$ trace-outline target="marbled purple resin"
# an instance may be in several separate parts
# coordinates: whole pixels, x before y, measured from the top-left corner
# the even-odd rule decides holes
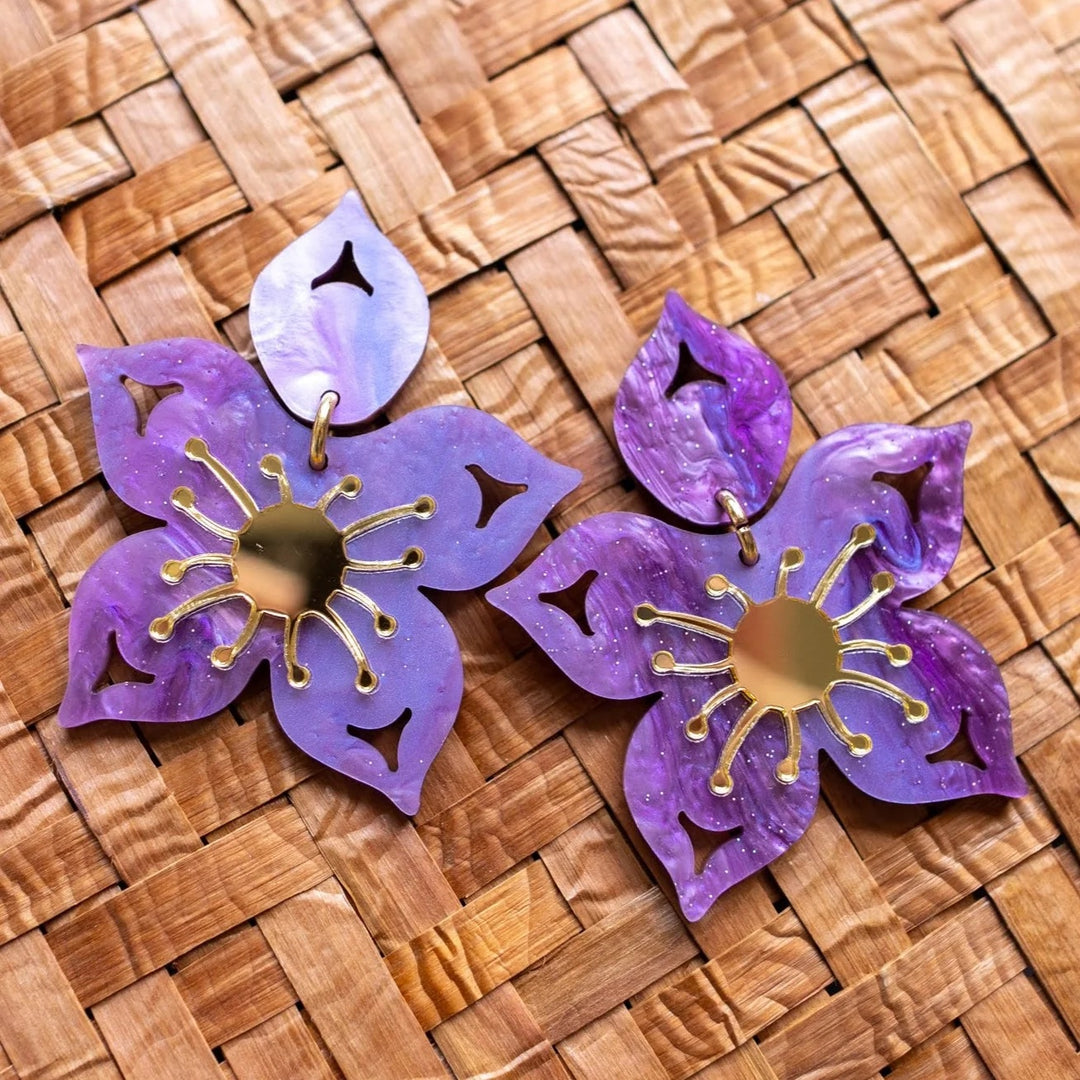
[[[793,411],[783,375],[765,354],[736,334],[697,315],[676,292],[668,292],[658,324],[629,367],[616,395],[613,429],[627,465],[643,486],[667,508],[692,523],[706,525],[728,524],[728,516],[715,498],[725,488],[737,497],[747,515],[755,514],[766,502],[782,467],[790,433]],[[695,380],[675,387],[683,346],[700,367],[716,376],[715,380]]]
[[[257,371],[229,349],[201,340],[179,339],[117,349],[81,348],[80,357],[90,382],[93,417],[103,473],[117,495],[133,508],[165,522],[164,527],[132,535],[104,554],[85,575],[75,596],[70,629],[70,679],[58,719],[68,728],[102,718],[149,722],[190,720],[212,714],[231,703],[261,661],[269,662],[275,714],[291,740],[316,759],[383,792],[406,813],[416,812],[422,780],[455,719],[462,690],[460,650],[445,619],[418,587],[446,590],[474,589],[507,568],[556,502],[577,484],[579,474],[545,459],[495,418],[477,410],[449,406],[424,409],[365,435],[327,439],[328,469],[317,473],[308,466],[310,431],[283,412]],[[364,484],[357,499],[336,499],[327,513],[339,528],[371,512],[412,502],[421,494],[433,496],[438,508],[429,520],[400,520],[349,543],[350,557],[367,560],[393,559],[411,544],[424,548],[425,562],[414,571],[349,573],[349,580],[399,621],[394,637],[376,637],[370,613],[341,597],[331,603],[362,644],[380,683],[373,694],[359,694],[354,685],[356,666],[344,646],[325,625],[309,618],[300,631],[299,658],[313,672],[309,686],[297,690],[286,679],[282,647],[283,619],[264,614],[254,639],[228,672],[210,666],[211,649],[236,641],[244,622],[246,605],[230,600],[180,620],[168,642],[151,640],[148,625],[180,602],[229,577],[224,567],[198,567],[175,586],[161,580],[162,563],[208,551],[229,552],[231,542],[210,535],[172,505],[170,495],[179,484],[194,489],[199,511],[235,529],[244,522],[238,507],[204,466],[185,457],[185,441],[197,435],[247,489],[261,509],[278,501],[277,483],[258,469],[264,453],[281,456],[297,503],[311,505],[343,475],[356,474]],[[527,490],[508,498],[479,529],[483,495],[468,465]],[[395,771],[371,744],[347,729],[376,729],[395,723],[408,708],[412,715],[401,731]],[[181,387],[152,408],[143,436],[125,378],[148,385]],[[123,659],[153,679],[98,687],[109,658],[112,633]]]
[[[294,415],[313,421],[323,392],[331,389],[340,395],[332,417],[335,424],[348,425],[369,419],[395,395],[422,356],[428,336],[429,308],[426,293],[411,265],[369,218],[357,193],[349,191],[333,213],[289,245],[262,270],[253,287],[249,310],[250,334],[268,378]]]
[[[818,756],[826,753],[853,783],[876,798],[901,803],[920,803],[980,793],[1020,796],[1026,788],[1013,756],[1007,696],[997,667],[984,648],[956,625],[936,615],[900,606],[939,582],[955,558],[961,537],[963,457],[970,426],[962,424],[932,430],[879,424],[849,427],[822,439],[802,457],[776,504],[753,529],[762,556],[754,568],[743,565],[733,536],[693,534],[640,515],[612,513],[586,520],[560,536],[521,576],[488,594],[494,604],[514,617],[576,683],[602,697],[622,699],[661,695],[637,727],[628,748],[624,780],[629,805],[640,831],[671,874],[683,911],[693,921],[704,915],[720,893],[781,855],[806,830],[818,798]],[[773,773],[785,750],[783,727],[775,713],[763,716],[734,757],[732,794],[717,797],[708,783],[725,739],[747,703],[739,696],[718,708],[705,741],[693,744],[684,734],[684,724],[714,692],[731,683],[730,673],[691,677],[654,673],[650,660],[658,650],[670,650],[680,661],[703,663],[724,657],[727,646],[693,631],[657,624],[641,627],[633,617],[638,603],[737,623],[742,610],[729,595],[719,600],[707,596],[702,584],[711,574],[723,573],[759,604],[772,597],[781,553],[791,545],[803,549],[806,564],[788,577],[788,594],[803,599],[861,522],[877,528],[875,543],[855,555],[829,594],[822,610],[834,617],[866,597],[872,574],[885,569],[895,576],[896,588],[857,622],[839,631],[842,641],[867,637],[910,646],[914,658],[906,667],[891,667],[884,656],[855,652],[843,666],[878,676],[929,705],[929,717],[918,725],[906,721],[900,704],[866,688],[844,685],[831,691],[838,712],[851,729],[871,735],[874,749],[864,757],[853,757],[828,729],[815,705],[799,713],[802,742],[799,777],[786,786]],[[592,570],[597,574],[584,598],[589,635],[562,608],[540,598],[568,588]],[[953,760],[927,760],[953,741],[965,714],[969,738],[983,766]],[[703,830],[727,834],[697,873],[694,849],[680,813]],[[929,465],[910,507],[898,488],[874,475],[901,476]]]

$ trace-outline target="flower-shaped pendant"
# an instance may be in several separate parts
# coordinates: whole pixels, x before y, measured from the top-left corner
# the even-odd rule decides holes
[[[780,472],[790,432],[791,404],[784,380],[772,362],[748,342],[698,316],[675,294],[669,294],[658,327],[632,364],[616,397],[616,431],[624,456],[640,482],[669,509],[699,525],[739,524],[744,549],[728,534],[688,532],[643,515],[611,512],[586,520],[561,535],[524,573],[488,597],[517,620],[577,684],[608,699],[658,698],[632,734],[623,780],[631,812],[646,841],[669,870],[686,917],[698,920],[722,892],[786,851],[807,828],[817,803],[819,759],[824,752],[865,793],[897,803],[925,802],[981,793],[1019,796],[1026,789],[1013,756],[1007,697],[998,669],[983,647],[953,622],[901,604],[938,584],[953,563],[961,538],[963,456],[970,429],[964,424],[934,429],[878,424],[845,428],[820,440],[800,459],[777,502],[747,531],[744,517],[762,509]],[[718,835],[718,844],[698,870],[688,824]],[[963,724],[979,762],[941,758]],[[586,585],[583,628],[560,604],[559,593]],[[680,384],[680,362],[696,361],[698,378]]]
[[[312,431],[283,409],[258,371],[228,348],[201,340],[179,339],[117,349],[80,348],[91,391],[93,419],[104,477],[124,503],[165,523],[120,541],[90,568],[75,594],[70,633],[70,679],[58,719],[68,727],[103,718],[150,722],[194,720],[229,706],[261,662],[268,662],[275,712],[288,738],[312,757],[383,792],[406,813],[416,812],[422,780],[455,720],[462,690],[460,649],[442,614],[420,590],[474,590],[507,568],[558,500],[576,485],[579,474],[545,459],[496,419],[475,409],[450,406],[426,408],[359,436],[325,435],[325,469],[312,467]],[[252,335],[266,369],[290,410],[315,422],[328,393],[337,395],[334,422],[356,423],[381,409],[420,358],[427,338],[427,298],[412,268],[369,220],[356,195],[347,195],[335,213],[280,253],[255,282],[250,312]],[[155,403],[142,430],[129,383],[180,390]],[[120,654],[142,676],[102,686],[113,639]],[[395,768],[372,743],[370,732],[397,724],[400,729]],[[488,514],[480,485],[489,477],[519,490]]]

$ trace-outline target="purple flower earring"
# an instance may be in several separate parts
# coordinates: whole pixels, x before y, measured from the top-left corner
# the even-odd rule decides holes
[[[683,912],[693,921],[702,917],[720,893],[775,859],[806,831],[818,799],[818,757],[824,752],[861,790],[889,802],[919,803],[987,792],[1019,797],[1026,789],[1013,755],[1007,696],[998,669],[981,644],[942,617],[901,605],[939,582],[953,563],[961,538],[963,457],[970,430],[965,423],[933,430],[877,423],[845,428],[822,439],[802,457],[774,506],[750,529],[746,518],[763,508],[780,472],[791,428],[791,401],[781,373],[764,354],[736,335],[701,318],[675,293],[668,295],[658,326],[629,368],[616,398],[615,431],[626,461],[642,485],[670,510],[697,525],[734,524],[736,535],[690,533],[642,515],[610,512],[587,520],[565,532],[520,576],[487,596],[517,620],[575,683],[612,700],[657,696],[631,738],[623,776],[628,803],[643,836],[671,874]],[[699,873],[687,823],[721,836]],[[980,764],[938,758],[963,725]],[[551,600],[585,583],[585,628]],[[680,363],[697,362],[699,379],[680,384]],[[912,480],[908,499],[891,481]]]
[[[284,411],[258,372],[232,351],[204,340],[178,339],[116,349],[80,348],[90,387],[93,419],[104,477],[126,504],[166,523],[122,540],[90,567],[75,596],[70,629],[70,679],[58,719],[68,728],[105,718],[150,722],[185,721],[213,714],[236,698],[260,662],[268,661],[275,712],[287,736],[313,758],[384,793],[405,813],[416,812],[423,778],[456,718],[463,685],[459,647],[443,616],[419,589],[468,590],[486,583],[511,564],[557,501],[578,483],[579,473],[546,460],[500,422],[479,410],[449,406],[424,409],[363,435],[335,436],[328,427],[367,420],[394,395],[422,355],[428,332],[428,298],[412,267],[369,220],[358,197],[350,192],[333,214],[282,252],[259,276],[251,298],[250,330],[267,375],[291,412],[315,424],[310,430]],[[180,390],[155,403],[142,432],[127,381]],[[101,687],[112,640],[141,679]],[[396,767],[392,769],[366,735],[401,724]],[[480,484],[488,477],[522,489],[487,514]]]

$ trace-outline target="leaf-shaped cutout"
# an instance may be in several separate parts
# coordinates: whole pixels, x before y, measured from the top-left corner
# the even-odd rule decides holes
[[[763,507],[780,473],[790,433],[792,413],[790,397],[782,373],[765,354],[739,336],[701,317],[674,292],[668,294],[657,326],[628,369],[617,393],[614,420],[615,434],[628,467],[647,490],[671,511],[698,525],[728,524],[728,516],[716,499],[717,492],[729,489],[749,515]]]
[[[267,376],[289,409],[302,419],[313,420],[322,394],[331,389],[340,396],[332,417],[336,424],[353,424],[370,418],[396,394],[423,354],[428,335],[429,311],[425,289],[410,264],[369,218],[357,193],[347,192],[334,212],[279,253],[258,276],[251,294],[250,317],[251,335]]]

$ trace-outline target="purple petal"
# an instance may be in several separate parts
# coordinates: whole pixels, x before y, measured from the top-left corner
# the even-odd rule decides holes
[[[894,803],[922,803],[977,794],[1023,795],[1027,788],[1014,757],[1007,692],[996,664],[981,645],[956,624],[931,613],[884,604],[844,632],[844,637],[868,637],[909,646],[913,658],[909,666],[892,668],[885,658],[857,653],[843,667],[875,675],[928,706],[927,719],[915,724],[906,719],[901,705],[873,691],[854,685],[839,686],[830,694],[839,715],[851,730],[868,733],[874,748],[863,758],[852,757],[816,717],[808,717],[807,740],[825,750],[849,779],[869,795]],[[967,726],[967,736],[981,763],[975,764],[945,756],[938,760],[928,760],[951,745],[963,721]]]
[[[362,608],[340,596],[332,605],[354,633],[379,681],[375,691],[364,695],[355,688],[356,666],[342,641],[323,624],[310,618],[301,625],[297,657],[311,672],[311,682],[299,690],[289,684],[280,654],[271,664],[274,707],[283,730],[296,745],[320,762],[386,794],[406,815],[416,813],[423,780],[454,722],[462,693],[462,667],[457,643],[442,614],[416,590],[390,588],[374,574],[354,576],[354,586],[366,592],[398,621],[393,637],[380,639],[374,632],[371,616]],[[402,720],[395,769],[363,733],[392,725]]]
[[[717,604],[706,596],[702,586],[708,570],[695,573],[693,568],[707,566],[718,543],[728,538],[694,535],[639,514],[607,513],[586,520],[559,536],[520,576],[486,594],[490,602],[516,619],[568,676],[585,689],[608,698],[633,698],[666,688],[669,681],[651,671],[651,657],[658,648],[677,649],[690,660],[708,659],[708,644],[700,636],[656,625],[646,633],[634,620],[634,607],[644,602],[671,609],[716,616]],[[588,634],[559,602],[559,595],[579,584],[588,586],[583,605]]]
[[[187,459],[184,448],[189,438],[203,437],[211,451],[251,492],[275,490],[257,469],[262,453],[271,452],[306,462],[309,434],[280,408],[257,372],[237,354],[219,345],[196,339],[175,339],[116,349],[81,346],[78,352],[90,385],[93,422],[102,469],[111,488],[131,507],[174,524],[183,532],[191,532],[192,524],[169,503],[175,487],[186,484],[196,492],[199,509],[224,524],[238,525],[242,521],[235,503],[202,464]],[[140,435],[138,411],[124,379],[154,387],[181,387],[154,406]]]
[[[178,622],[171,640],[162,643],[152,640],[148,629],[152,620],[170,611],[181,601],[225,579],[223,571],[208,568],[190,573],[180,585],[168,585],[159,574],[164,561],[194,554],[180,544],[178,533],[160,529],[132,535],[109,549],[84,575],[74,598],[69,637],[70,675],[58,719],[62,726],[73,727],[99,719],[150,721],[184,721],[208,716],[227,706],[246,684],[257,663],[274,651],[275,629],[267,618],[251,644],[228,672],[212,668],[209,657],[215,646],[231,644],[239,635],[246,611],[243,604],[221,603]],[[119,654],[138,671],[154,677],[152,682],[134,681],[108,685],[95,692],[110,659],[110,638],[114,635]],[[280,650],[280,629],[275,635]]]
[[[687,520],[699,524],[727,523],[727,514],[716,501],[716,493],[726,489],[735,495],[748,515],[755,513],[767,500],[783,465],[791,427],[791,399],[781,372],[766,355],[745,340],[695,313],[677,293],[669,292],[657,326],[628,369],[617,393],[614,417],[615,434],[627,464],[639,481],[666,507]],[[686,355],[717,378],[675,385],[679,378],[680,360]]]
[[[806,830],[817,803],[819,780],[815,754],[804,748],[798,780],[790,785],[781,784],[773,773],[784,752],[784,735],[778,718],[766,715],[747,736],[731,769],[736,783],[731,794],[718,798],[707,786],[726,737],[747,703],[741,696],[714,712],[709,735],[702,743],[691,743],[683,734],[685,722],[725,680],[681,679],[671,682],[669,693],[642,718],[630,740],[624,771],[624,785],[629,807],[640,832],[671,875],[683,913],[691,922],[700,919],[721,893],[766,865],[793,844]],[[694,846],[684,820],[715,836],[716,846],[697,869]]]
[[[802,547],[808,559],[801,576],[808,578],[821,571],[858,523],[874,525],[878,540],[861,557],[869,571],[888,570],[896,576],[895,601],[917,596],[936,585],[950,569],[958,551],[963,523],[963,459],[971,428],[966,422],[938,428],[875,424],[846,427],[820,440],[802,456],[777,503],[755,534],[761,544],[773,539],[777,551],[790,544]],[[907,498],[897,487],[907,482]],[[763,566],[775,568],[776,563],[764,559]]]
[[[423,494],[434,498],[436,510],[429,518],[404,520],[356,539],[348,549],[355,559],[392,559],[410,545],[424,551],[424,565],[407,576],[411,585],[447,590],[475,589],[501,573],[524,548],[556,503],[579,483],[580,473],[550,461],[498,420],[478,410],[453,406],[438,406],[411,413],[392,424],[359,439],[333,441],[328,449],[332,464],[353,464],[365,487],[354,505],[337,503],[333,516],[342,525],[371,508],[410,504]],[[480,482],[489,483],[487,474],[506,497],[487,518]]]
[[[322,393],[331,389],[339,394],[333,422],[346,425],[371,418],[396,394],[423,354],[428,334],[429,310],[426,292],[408,261],[372,222],[356,192],[347,192],[334,212],[287,247],[262,270],[253,287],[250,306],[251,336],[268,377],[290,410],[306,420],[314,420]]]

